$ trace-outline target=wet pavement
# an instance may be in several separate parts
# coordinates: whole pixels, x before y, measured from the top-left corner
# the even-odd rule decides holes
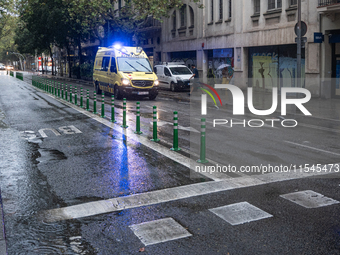
[[[252,174],[227,174],[223,176],[228,182],[213,182],[208,175],[194,175],[186,165],[175,160],[165,152],[146,143],[152,136],[150,106],[157,104],[159,111],[159,136],[163,142],[159,145],[170,151],[172,134],[172,111],[179,109],[182,127],[200,130],[199,122],[190,120],[188,99],[185,92],[175,94],[163,90],[155,103],[143,99],[142,124],[143,137],[139,140],[131,134],[135,123],[135,101],[128,101],[128,121],[131,131],[125,131],[117,124],[97,121],[100,117],[82,113],[75,107],[53,98],[25,83],[8,76],[0,77],[0,158],[0,182],[8,249],[8,254],[339,254],[339,203],[308,210],[280,197],[284,194],[305,190],[312,190],[332,199],[340,200],[338,176],[324,176],[316,178],[303,178],[309,174],[283,179],[281,174],[270,176],[265,182],[266,174],[255,179]],[[266,163],[296,164],[315,163],[329,164],[339,162],[338,128],[336,114],[328,115],[330,123],[327,127],[310,117],[311,124],[305,118],[297,130],[288,130],[280,128],[257,130],[255,134],[248,129],[233,130],[220,127],[215,134],[209,134],[207,157],[221,163],[237,165],[254,165]],[[133,225],[171,217],[188,232],[191,236],[147,246],[132,230]],[[246,201],[273,216],[268,218],[233,226],[212,213],[210,209]],[[46,211],[70,207],[84,204],[88,216],[65,220],[49,221],[42,217]],[[180,143],[188,152],[181,152],[181,156],[197,159],[199,139],[199,133],[182,129]],[[114,201],[127,201],[126,209],[100,215],[90,212],[96,209],[90,202],[112,201],[112,207],[125,208],[122,204],[115,205]],[[218,111],[209,106],[210,118],[217,118],[222,113],[231,117],[230,104]],[[139,194],[145,194],[146,204],[132,198]],[[158,202],[148,205],[147,201],[155,199],[152,194],[157,194]],[[121,123],[121,108],[117,107],[117,121]],[[328,107],[319,103],[319,114]],[[228,139],[224,144],[220,139],[224,132]],[[111,116],[108,106],[104,115]],[[210,187],[217,187],[226,186],[215,191]],[[110,104],[110,97],[106,97],[106,103]],[[200,115],[192,115],[195,119]],[[247,120],[253,117],[248,115]]]

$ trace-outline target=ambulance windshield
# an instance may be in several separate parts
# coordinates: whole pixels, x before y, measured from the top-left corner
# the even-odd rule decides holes
[[[152,72],[152,69],[150,64],[147,58],[133,58],[119,57],[118,59],[117,57],[118,66],[118,70],[124,72]]]

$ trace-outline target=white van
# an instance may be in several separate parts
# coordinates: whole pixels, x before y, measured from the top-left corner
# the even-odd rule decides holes
[[[193,74],[189,68],[182,63],[176,62],[172,62],[174,63],[166,63],[161,65],[157,65],[154,67],[154,71],[156,74],[158,78],[161,87],[162,86],[168,88],[172,91],[176,91],[186,89],[190,89],[190,78],[191,78]]]

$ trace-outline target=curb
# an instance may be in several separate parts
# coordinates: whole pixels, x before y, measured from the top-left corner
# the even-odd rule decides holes
[[[0,215],[1,219],[0,224],[0,229],[1,227],[2,231],[0,231],[0,255],[7,255],[7,246],[6,242],[5,227],[4,221],[3,206],[1,192],[1,188],[0,191],[0,200],[1,206]]]

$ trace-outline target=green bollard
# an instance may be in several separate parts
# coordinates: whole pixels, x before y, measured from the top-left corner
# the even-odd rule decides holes
[[[174,113],[174,117],[173,121],[174,119],[173,134],[173,147],[170,149],[173,151],[178,151],[182,149],[178,148],[178,113],[176,110]]]
[[[84,108],[83,105],[83,89],[81,86],[80,100],[80,108]]]
[[[140,130],[140,102],[137,102],[136,105],[136,131],[133,133],[138,134],[142,134],[142,132]]]
[[[79,105],[77,103],[77,88],[75,85],[75,96],[74,94],[75,105]]]
[[[70,85],[69,100],[70,98],[69,102],[72,103],[73,103],[72,100],[73,100],[72,91],[72,85]]]
[[[111,100],[111,122],[116,123],[115,117],[114,102],[114,95],[112,95]]]
[[[126,125],[126,98],[124,98],[123,101],[123,125],[121,127],[125,128],[129,127]]]
[[[68,101],[68,95],[67,88],[67,84],[65,84],[65,100]]]
[[[104,103],[105,97],[104,92],[102,92],[102,98],[101,113],[101,117],[104,118],[105,118],[105,104],[104,106],[105,102]]]
[[[60,83],[59,82],[57,83],[58,89],[58,98],[60,98]]]
[[[61,98],[64,99],[64,94],[63,83],[61,83]]]
[[[151,141],[158,142],[161,140],[157,138],[157,107],[155,106],[153,106],[153,139],[151,139]]]
[[[89,90],[87,90],[87,96],[86,109],[88,111],[90,111],[89,106]]]
[[[96,97],[96,91],[94,91],[94,97],[93,101],[94,99],[93,104],[93,113],[96,114],[97,114],[97,113],[96,109],[97,111],[96,102],[97,102]]]
[[[208,163],[209,161],[205,159],[206,155],[206,139],[205,141],[206,135],[206,120],[207,119],[203,118],[201,120],[201,135],[200,152],[200,159],[196,161],[199,163]]]

